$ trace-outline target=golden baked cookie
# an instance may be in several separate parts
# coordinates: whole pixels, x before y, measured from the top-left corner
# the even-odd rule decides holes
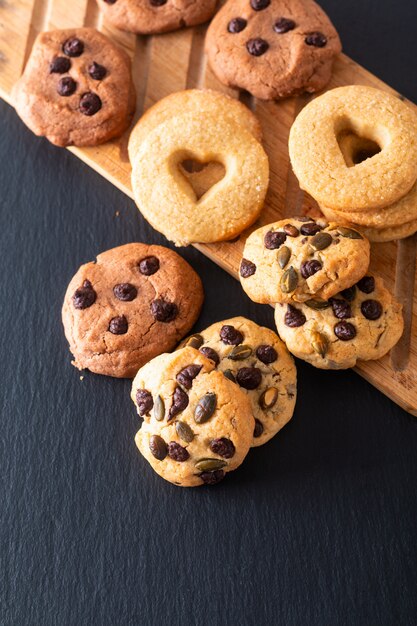
[[[321,205],[332,209],[359,212],[385,207],[396,202],[411,190],[417,179],[417,115],[411,107],[392,94],[370,87],[352,85],[331,90],[315,99],[304,108],[296,119],[290,131],[289,148],[292,166],[302,188],[306,191]],[[338,137],[347,133],[353,133],[378,144],[381,152],[352,167],[347,165],[338,142]]]
[[[279,335],[285,341],[290,352],[320,369],[346,369],[354,366],[358,360],[376,360],[386,354],[398,341],[403,331],[402,307],[385,287],[381,278],[367,275],[354,286],[342,292],[328,301],[314,299],[303,304],[277,304],[275,310],[275,319]]]
[[[196,111],[171,118],[163,122],[151,131],[132,157],[132,186],[136,203],[140,211],[153,227],[177,245],[187,245],[194,242],[207,243],[227,240],[236,236],[256,220],[262,208],[268,185],[269,175],[268,159],[261,145],[248,130],[228,117]],[[190,185],[179,170],[179,164],[190,158],[202,162],[218,161],[225,166],[225,176],[199,199]]]
[[[65,333],[74,357],[73,365],[80,369],[87,368],[93,372],[118,377],[133,377],[141,366],[154,356],[172,349],[191,328],[198,316],[203,302],[203,291],[200,279],[194,270],[178,254],[165,247],[132,242],[97,255],[97,261],[82,265],[69,284],[65,297],[62,314]]]
[[[158,474],[174,484],[187,487],[218,483],[229,472],[234,470],[242,463],[250,448],[254,427],[254,421],[249,400],[245,393],[218,371],[214,371],[215,363],[193,348],[188,347],[169,354],[161,354],[139,370],[133,382],[131,397],[144,421],[135,438],[139,450]]]
[[[366,272],[369,266],[370,254],[369,242],[359,232],[322,220],[317,221],[309,217],[295,217],[264,226],[253,232],[246,241],[240,266],[240,279],[243,289],[252,300],[259,303],[300,302],[316,297],[327,299],[359,280]]]
[[[235,317],[215,324],[183,341],[182,345],[191,345],[214,362],[217,368],[246,392],[251,402],[252,412],[255,419],[255,426],[252,446],[260,446],[270,440],[292,417],[295,405],[297,376],[295,364],[285,345],[273,331],[242,317]]]
[[[156,34],[176,30],[186,26],[191,26],[203,23],[211,18],[216,8],[217,0],[96,0],[106,19],[115,27],[125,31],[143,34]]]
[[[333,57],[341,51],[341,44],[336,30],[323,10],[311,0],[229,0],[220,10],[210,24],[206,39],[206,50],[211,68],[221,82],[229,86],[245,89],[258,98],[267,100],[285,97],[303,92],[314,92],[323,88],[330,81]]]
[[[18,114],[29,128],[37,135],[45,136],[53,143],[59,146],[91,146],[100,144],[120,135],[128,128],[135,109],[135,92],[132,80],[130,59],[126,53],[103,34],[91,27],[42,32],[36,39],[23,75],[14,86],[12,96]]]

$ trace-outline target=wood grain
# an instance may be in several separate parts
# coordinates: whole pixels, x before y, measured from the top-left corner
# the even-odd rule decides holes
[[[205,28],[201,26],[173,33],[151,37],[139,37],[116,30],[104,20],[97,10],[95,0],[73,0],[70,11],[66,0],[5,0],[0,5],[0,96],[11,104],[11,88],[22,72],[36,35],[45,28],[60,28],[86,25],[97,27],[125,49],[133,61],[133,74],[138,97],[136,119],[152,104],[169,93],[189,87],[211,87],[238,97],[255,111],[262,123],[264,134],[264,145],[270,160],[270,185],[264,209],[256,227],[295,213],[308,207],[310,200],[300,190],[290,166],[287,146],[289,130],[295,117],[308,100],[304,97],[275,102],[256,101],[246,94],[240,94],[221,85],[207,66],[204,50],[204,38]],[[406,327],[403,338],[393,352],[377,362],[361,362],[356,369],[358,373],[412,414],[417,415],[417,294],[415,290],[415,260],[417,241],[415,237],[399,243],[373,244],[371,269],[383,276],[389,288],[395,291],[404,306]],[[131,198],[130,167],[126,150],[128,133],[118,140],[95,148],[70,148],[73,153],[106,178]],[[346,56],[341,54],[334,64],[334,73],[329,88],[349,84],[369,85],[392,91],[390,87]],[[249,233],[245,233],[235,242],[195,246],[203,253],[231,274],[236,277],[245,238]]]

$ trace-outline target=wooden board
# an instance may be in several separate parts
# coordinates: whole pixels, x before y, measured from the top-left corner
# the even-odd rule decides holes
[[[208,87],[227,92],[237,98],[239,94],[223,87],[216,79],[207,66],[203,51],[205,27],[201,26],[169,34],[151,37],[139,37],[116,30],[103,19],[94,0],[73,0],[69,9],[67,0],[0,0],[0,95],[11,104],[10,92],[13,84],[22,73],[36,35],[42,30],[86,25],[97,27],[125,48],[133,61],[133,73],[138,99],[136,119],[152,104],[169,93],[189,87]],[[398,345],[384,358],[376,362],[361,362],[356,369],[358,373],[412,414],[417,415],[417,297],[414,293],[417,234],[398,243],[373,244],[371,269],[383,276],[389,288],[394,291],[404,306],[405,332]],[[264,209],[256,227],[299,212],[310,201],[301,192],[290,167],[287,146],[289,130],[296,115],[308,100],[304,97],[289,99],[277,103],[256,101],[246,94],[240,94],[240,98],[255,111],[262,123],[264,134],[264,145],[270,160],[270,186]],[[126,134],[120,140],[98,147],[81,149],[70,148],[73,153],[109,180],[130,197],[132,196]],[[392,91],[389,87],[346,56],[342,55],[335,61],[333,78],[328,88],[349,84],[365,84]],[[197,246],[199,250],[231,274],[236,277],[245,238],[243,234],[237,242]]]

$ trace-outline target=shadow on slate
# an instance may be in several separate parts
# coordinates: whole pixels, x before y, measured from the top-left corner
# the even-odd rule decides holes
[[[67,283],[81,263],[93,259],[100,251],[135,240],[168,244],[143,221],[133,203],[69,153],[34,137],[3,102],[0,109],[1,300],[1,341],[0,536],[0,625],[39,625],[232,625],[241,624],[415,626],[417,613],[415,520],[417,512],[417,422],[352,372],[322,372],[298,361],[299,393],[295,416],[279,436],[265,446],[251,451],[243,466],[215,488],[179,489],[159,479],[136,450],[133,439],[139,423],[129,396],[130,382],[81,373],[73,368],[59,318]],[[392,58],[388,58],[386,75],[406,96],[417,98],[405,74],[411,39],[406,26],[416,14],[411,2],[400,20],[393,2],[338,3],[322,2],[339,28],[349,53],[383,75],[382,53],[386,46],[404,62],[402,72],[391,78]],[[196,329],[240,313],[273,329],[272,309],[250,303],[237,282],[192,248],[179,251],[203,277],[207,299]],[[390,44],[376,32],[377,17],[387,38],[392,14]]]

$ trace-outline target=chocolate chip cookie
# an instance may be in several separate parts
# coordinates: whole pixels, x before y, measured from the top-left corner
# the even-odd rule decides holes
[[[402,308],[385,287],[381,278],[367,274],[354,286],[343,291],[329,301],[312,299],[302,304],[276,304],[275,319],[280,337],[285,341],[289,350],[296,356],[321,369],[345,369],[354,366],[358,360],[375,360],[381,358],[397,343],[403,332]]]
[[[250,403],[246,394],[220,372],[215,370],[214,362],[193,348],[188,347],[169,354],[161,354],[139,370],[133,382],[131,396],[143,423],[135,438],[139,450],[159,475],[174,484],[186,487],[215,484],[224,478],[225,474],[237,468],[243,461],[251,445],[254,423]]]
[[[323,88],[330,80],[333,59],[341,50],[341,44],[337,32],[327,16],[317,4],[311,0],[257,0],[229,0],[213,19],[207,33],[206,42],[206,50],[211,68],[221,82],[229,86],[245,89],[258,98],[267,100],[285,97],[303,92],[315,92]]]
[[[43,32],[37,37],[23,75],[14,86],[12,95],[18,115],[36,135],[46,136],[51,142],[59,146],[90,146],[100,144],[120,135],[128,128],[135,109],[135,93],[131,76],[130,60],[126,53],[101,33],[91,27]]]
[[[97,0],[99,6],[107,20],[114,26],[122,30],[142,34],[156,34],[176,30],[185,26],[191,26],[203,23],[211,18],[216,8],[217,0],[206,0],[202,1],[190,0]]]
[[[218,370],[244,390],[250,399],[255,422],[252,446],[262,445],[272,438],[292,418],[296,400],[296,368],[294,362],[285,345],[273,331],[242,317],[236,317],[215,324],[185,340],[182,345],[189,345],[196,348],[214,363]]]
[[[203,302],[203,291],[200,279],[194,271],[178,254],[164,247],[139,243],[131,243],[99,254],[97,260],[81,266],[68,286],[62,312],[65,333],[74,357],[73,365],[80,369],[86,368],[96,373],[118,377],[133,377],[141,366],[151,358],[174,347],[190,329],[198,317]]]
[[[304,301],[314,297],[327,299],[359,280],[367,271],[370,258],[370,248],[368,240],[356,230],[308,217],[295,217],[264,226],[251,234],[246,242],[240,267],[240,278],[243,289],[254,302],[267,303]]]

